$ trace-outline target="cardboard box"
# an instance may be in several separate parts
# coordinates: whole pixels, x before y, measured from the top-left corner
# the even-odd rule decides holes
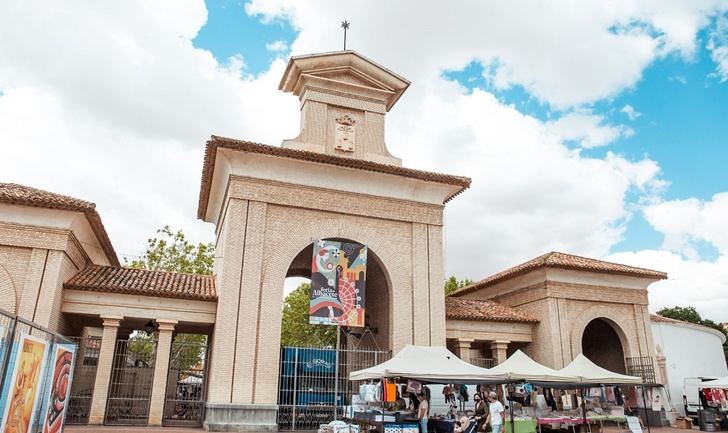
[[[676,420],[677,428],[682,429],[692,429],[693,426],[692,419],[688,417],[677,417]]]

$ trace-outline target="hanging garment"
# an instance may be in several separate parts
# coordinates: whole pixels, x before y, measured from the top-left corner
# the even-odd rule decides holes
[[[382,400],[383,402],[392,403],[396,402],[397,395],[396,388],[396,384],[394,380],[390,379],[385,379],[383,383],[384,388],[383,389],[384,392]]]
[[[414,380],[408,380],[407,383],[407,391],[417,394],[419,394],[422,390],[422,386],[421,382]]]
[[[636,387],[630,387],[628,393],[628,407],[633,408],[638,406],[638,402],[637,391]]]
[[[616,400],[616,404],[619,406],[624,406],[624,401],[621,389],[620,388],[615,386],[614,388],[614,392]]]
[[[610,402],[615,402],[616,400],[613,388],[609,387],[606,387],[605,392],[605,396],[607,401]]]

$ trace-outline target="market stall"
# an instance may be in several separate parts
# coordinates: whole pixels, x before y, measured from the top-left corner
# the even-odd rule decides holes
[[[364,382],[360,387],[360,393],[351,396],[351,406],[346,408],[346,419],[359,428],[375,428],[381,433],[418,433],[420,424],[417,415],[411,411],[402,410],[399,401],[403,399],[403,393],[413,396],[427,392],[427,384],[452,384],[501,383],[507,381],[506,375],[492,372],[488,369],[478,367],[461,360],[445,347],[434,347],[407,345],[390,360],[369,368],[349,373],[349,380]],[[428,423],[430,430],[436,433],[448,433],[454,430],[456,420],[437,418]]]
[[[504,424],[505,433],[532,433],[546,425],[550,426],[563,425],[574,430],[576,425],[581,424],[584,419],[574,414],[563,412],[554,412],[552,407],[547,404],[546,393],[539,394],[536,390],[535,384],[544,389],[555,387],[560,389],[573,386],[579,382],[579,378],[547,367],[533,360],[521,351],[517,349],[506,361],[491,369],[491,372],[504,374],[511,385],[508,387],[509,393],[509,414]],[[516,400],[523,394],[522,403]],[[527,400],[529,404],[525,404]]]
[[[698,411],[698,423],[700,428],[707,431],[715,427],[716,424],[720,425],[721,429],[728,429],[728,376],[725,377],[706,381],[702,383],[699,389],[699,398],[703,409]]]
[[[610,371],[597,365],[580,353],[570,364],[559,371],[579,378],[581,398],[585,401],[582,407],[583,418],[587,423],[598,423],[602,428],[605,421],[615,422],[620,430],[622,424],[627,422],[622,400],[622,405],[616,404],[604,404],[600,402],[610,403],[610,399],[606,398],[608,387],[621,385],[636,386],[642,385],[643,381],[640,377],[626,375]],[[611,389],[610,394],[616,396],[621,392],[619,388]],[[619,399],[615,397],[613,403],[619,403]],[[593,400],[599,402],[594,404]]]

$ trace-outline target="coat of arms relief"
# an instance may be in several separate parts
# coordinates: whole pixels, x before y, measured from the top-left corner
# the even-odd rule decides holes
[[[336,120],[335,131],[335,149],[347,152],[354,152],[355,148],[355,129],[354,125],[355,121],[347,113],[343,116],[335,119]]]

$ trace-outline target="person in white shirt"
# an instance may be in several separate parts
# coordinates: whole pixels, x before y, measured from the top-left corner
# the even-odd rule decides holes
[[[490,392],[488,399],[489,401],[489,414],[486,422],[491,425],[492,433],[501,433],[501,429],[503,424],[504,416],[504,407],[501,402],[497,398],[497,394],[494,392]]]

